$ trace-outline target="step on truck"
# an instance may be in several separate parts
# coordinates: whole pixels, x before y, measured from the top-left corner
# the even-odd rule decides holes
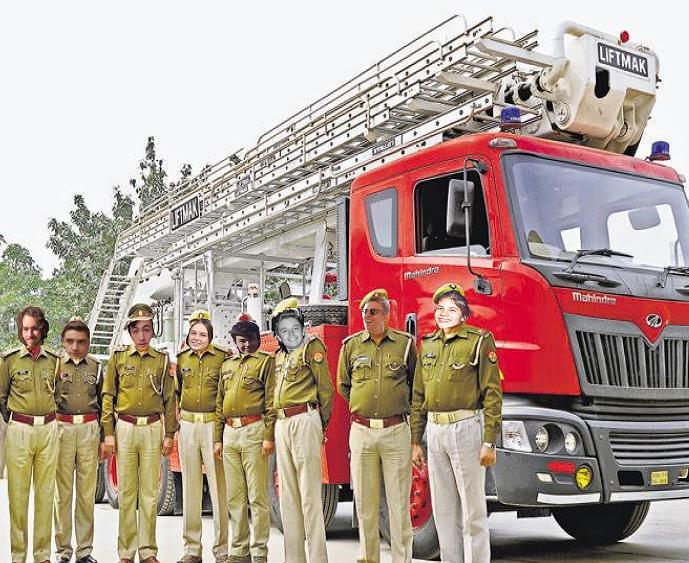
[[[551,52],[539,49],[535,30],[522,35],[487,18],[471,26],[461,15],[443,22],[260,136],[255,146],[228,156],[140,212],[131,227],[120,236],[90,317],[94,349],[104,357],[123,337],[124,314],[134,300],[146,299],[157,307],[158,344],[174,353],[185,335],[187,314],[200,307],[210,309],[218,337],[227,339],[237,313],[248,310],[265,329],[280,287],[303,301],[312,332],[325,339],[334,376],[341,339],[362,327],[358,300],[372,288],[384,285],[392,298],[391,325],[420,337],[433,329],[432,291],[445,281],[460,281],[473,310],[472,323],[495,334],[505,398],[497,465],[488,471],[486,493],[490,511],[515,511],[521,516],[553,516],[566,532],[584,543],[614,542],[630,535],[641,525],[652,501],[689,497],[689,209],[681,175],[667,165],[669,145],[659,141],[645,160],[635,156],[656,98],[660,60],[649,47],[632,42],[627,31],[615,36],[567,21],[557,29]],[[323,451],[323,499],[327,521],[341,500],[351,500],[348,453],[349,413],[343,400],[337,396]],[[427,474],[415,469],[410,497],[415,558],[433,558],[438,552]],[[386,506],[381,506],[381,532],[387,536]],[[276,343],[266,334],[266,347]]]

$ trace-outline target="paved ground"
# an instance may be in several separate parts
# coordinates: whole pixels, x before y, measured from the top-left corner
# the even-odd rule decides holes
[[[505,563],[524,562],[592,563],[605,562],[689,562],[689,500],[654,503],[645,523],[637,533],[624,542],[606,548],[583,548],[561,531],[552,518],[518,519],[513,514],[497,514],[490,517],[493,554],[493,561]],[[331,563],[350,563],[356,561],[357,535],[351,528],[351,504],[345,503],[340,506],[332,529],[328,532],[328,545]],[[104,503],[96,506],[96,537],[94,554],[101,563],[113,563],[117,561],[116,546],[117,512]],[[181,554],[181,517],[163,517],[158,520],[159,557],[163,563],[175,563]],[[9,561],[9,520],[7,502],[6,480],[0,482],[0,563]],[[269,562],[281,562],[282,538],[278,530],[272,530]],[[203,519],[204,538],[212,538],[212,521],[209,516]],[[389,549],[384,544],[382,562],[390,562]],[[206,546],[205,561],[212,562],[210,552]]]

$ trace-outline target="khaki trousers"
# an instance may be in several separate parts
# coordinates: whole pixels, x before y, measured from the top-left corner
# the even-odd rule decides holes
[[[72,538],[72,512],[73,496],[77,497],[74,506],[74,524],[76,539],[76,559],[81,558],[91,554],[93,548],[95,491],[96,487],[100,433],[99,423],[95,421],[79,424],[71,424],[58,421],[58,437],[59,447],[56,480],[54,518],[56,553],[58,558],[65,557],[70,559],[74,553],[71,542]],[[75,480],[76,474],[76,494],[73,495]]]
[[[34,499],[33,555],[35,562],[42,562],[50,559],[53,503],[55,486],[55,477],[58,449],[58,429],[55,421],[39,426],[33,426],[11,420],[8,425],[6,437],[6,460],[8,475],[8,493],[9,499],[11,555],[13,563],[25,563],[27,559],[28,541],[28,505],[32,478],[33,479]]]
[[[118,553],[120,559],[125,558],[134,559],[138,548],[140,561],[157,554],[156,529],[157,503],[163,432],[161,420],[141,427],[118,419],[116,426],[119,516]]]
[[[378,563],[380,559],[379,519],[380,507],[381,479],[384,483],[389,516],[392,558],[392,563],[410,563],[412,558],[412,544],[413,538],[410,513],[410,502],[412,469],[411,462],[411,438],[409,426],[406,422],[382,429],[369,428],[354,422],[350,430],[351,473],[358,520],[360,543],[358,563]]]
[[[265,424],[261,420],[240,428],[233,428],[225,425],[223,437],[223,457],[226,480],[228,484],[228,495],[227,499],[232,525],[232,537],[230,553],[231,561],[238,560],[250,561],[250,555],[254,558],[263,557],[266,561],[268,551],[267,544],[270,531],[270,518],[268,488],[268,458],[261,453]],[[248,518],[248,508],[251,513],[251,524]]]
[[[276,421],[275,434],[280,496],[280,505],[284,534],[284,549],[285,561],[291,563],[307,563],[304,539],[308,547],[308,562],[313,563],[327,563],[327,555],[325,529],[321,496],[322,484],[322,450],[323,432],[321,418],[317,410],[311,409],[308,412]]]
[[[226,557],[228,552],[228,512],[227,508],[225,479],[222,463],[213,456],[214,436],[214,422],[192,422],[181,419],[179,435],[179,454],[182,473],[184,554],[198,557],[202,557],[202,546],[201,542],[202,530],[203,466],[205,466],[207,482],[213,510],[214,532],[213,554],[217,558]]]
[[[485,469],[478,463],[482,444],[482,430],[479,416],[454,423],[442,425],[427,422],[427,451],[431,496],[442,561],[449,563],[490,563],[490,543],[485,492]]]

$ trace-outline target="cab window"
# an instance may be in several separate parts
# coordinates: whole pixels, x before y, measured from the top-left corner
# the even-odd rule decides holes
[[[397,255],[398,245],[398,227],[397,216],[398,202],[397,191],[394,187],[367,196],[364,201],[368,228],[372,245],[377,254],[384,257],[392,257]]]
[[[449,184],[452,179],[463,179],[462,171],[421,181],[415,186],[416,242],[416,253],[426,255],[459,255],[466,254],[466,238],[463,233],[459,236],[453,236],[447,233],[447,216]],[[470,211],[471,227],[471,256],[487,256],[491,253],[487,214],[480,174],[474,170],[468,170],[467,179],[474,184],[474,193],[473,204]]]

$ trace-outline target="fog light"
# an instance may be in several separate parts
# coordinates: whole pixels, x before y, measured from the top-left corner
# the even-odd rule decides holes
[[[528,438],[523,421],[513,420],[502,421],[502,432],[503,448],[511,450],[526,452],[532,452],[532,449],[528,439]]]
[[[593,472],[591,468],[586,465],[582,465],[577,469],[575,477],[578,488],[583,491],[590,487],[593,480]]]
[[[536,433],[534,440],[538,450],[541,452],[545,452],[549,445],[550,441],[550,437],[548,431],[546,427],[540,427]]]
[[[577,450],[578,446],[578,442],[577,435],[572,432],[568,432],[565,436],[564,444],[566,452],[570,454],[574,454]]]
[[[540,473],[540,472],[536,474],[539,481],[546,483],[552,483],[553,481],[552,475],[548,473]]]

